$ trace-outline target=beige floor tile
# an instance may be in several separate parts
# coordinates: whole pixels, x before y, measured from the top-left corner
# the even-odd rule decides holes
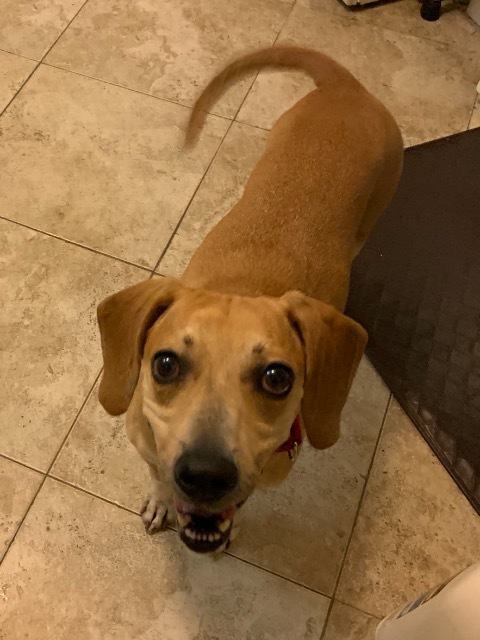
[[[380,617],[387,614],[397,606],[441,582],[478,559],[480,534],[480,520],[440,463],[397,404],[393,403],[389,412],[350,547],[337,594],[341,600]]]
[[[0,51],[0,113],[5,107],[19,89],[28,76],[34,68],[36,63],[33,61]]]
[[[387,105],[400,124],[407,146],[462,130],[467,126],[475,89],[474,81],[465,77],[472,69],[460,63],[453,51],[446,45],[383,29],[367,26],[347,18],[297,7],[293,11],[280,35],[279,43],[286,42],[307,45],[324,51],[343,64],[361,80],[367,88]],[[239,114],[238,120],[268,129],[280,114],[313,87],[313,83],[299,73],[260,73]]]
[[[333,605],[327,626],[326,633],[323,640],[375,640],[375,630],[379,623],[379,620],[367,614],[336,601]]]
[[[0,561],[12,539],[41,482],[43,475],[4,458],[0,456]],[[2,593],[0,585],[0,598]]]
[[[42,470],[46,469],[101,367],[101,358],[95,318],[95,305],[109,293],[145,277],[146,272],[8,222],[0,221],[0,285],[2,293],[2,309],[0,333],[0,350],[2,354],[2,384],[0,394],[0,451]]]
[[[0,27],[0,48],[39,60],[52,45],[86,0],[2,0]]]
[[[188,153],[182,152],[182,129],[190,111],[186,108],[59,70],[42,66],[1,119],[2,141],[0,148],[0,189],[1,193],[0,214],[35,227],[143,265],[154,265],[195,190],[229,125],[227,120],[211,116],[200,146]]]
[[[248,178],[256,162],[262,153],[268,133],[260,129],[235,123],[228,133],[217,155],[193,200],[159,267],[160,273],[178,276],[182,273],[194,251],[210,230],[232,207],[239,199]]]
[[[238,537],[231,549],[233,554],[331,596],[354,519],[367,471],[390,394],[370,365],[364,360],[357,377],[342,420],[342,438],[332,449],[320,452],[305,448],[289,478],[279,488],[254,494],[246,504],[243,524]]]
[[[127,439],[124,416],[115,419],[107,415],[99,403],[96,390],[90,398],[65,444],[52,470],[52,475],[133,510],[139,510],[142,502],[148,490],[149,475],[147,466],[134,447]]]
[[[145,0],[125,2],[121,0],[91,0],[79,17],[48,56],[48,61],[53,64],[184,104],[191,105],[198,91],[210,78],[215,68],[227,63],[235,52],[273,43],[290,10],[291,3],[278,0],[211,0],[201,3],[190,0]],[[216,108],[217,113],[233,117],[252,80],[235,87]],[[97,38],[100,29],[103,37]]]
[[[480,127],[480,96],[478,97],[477,98],[476,103],[473,111],[469,125],[469,129],[474,129],[472,128]]]
[[[309,640],[319,637],[325,617],[328,600],[307,590],[226,556],[216,560],[187,553],[173,532],[167,532],[151,537],[144,535],[136,516],[49,479],[35,503],[3,564],[1,581],[4,600],[0,609],[0,626],[6,639],[33,637],[43,640],[62,638],[89,640],[134,639],[161,640],[236,640],[242,638]]]
[[[297,4],[304,7],[321,11],[326,11],[342,17],[347,17],[354,22],[368,26],[380,27],[444,43],[461,43],[472,38],[477,31],[475,23],[460,9],[444,11],[441,20],[434,22],[424,21],[420,15],[420,4],[418,0],[395,0],[389,3],[378,5],[372,5],[364,10],[349,10],[338,0],[297,0]],[[446,2],[444,8],[448,7]]]

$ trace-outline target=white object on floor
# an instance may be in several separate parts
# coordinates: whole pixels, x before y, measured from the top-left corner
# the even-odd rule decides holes
[[[404,605],[388,616],[379,624],[376,634],[376,640],[479,640],[480,634],[480,561],[453,577],[447,582],[434,588],[408,604]]]
[[[470,0],[470,2],[467,8],[466,12],[470,17],[473,20],[479,25],[480,25],[480,0]]]

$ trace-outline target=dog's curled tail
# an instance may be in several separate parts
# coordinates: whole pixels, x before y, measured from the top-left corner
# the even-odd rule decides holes
[[[195,143],[204,124],[207,114],[213,105],[234,82],[250,72],[263,68],[276,69],[280,68],[301,70],[311,77],[317,86],[330,79],[353,77],[347,70],[328,56],[315,50],[293,46],[273,46],[249,53],[229,64],[225,69],[212,79],[196,101],[189,119],[185,136],[185,146],[190,147]]]

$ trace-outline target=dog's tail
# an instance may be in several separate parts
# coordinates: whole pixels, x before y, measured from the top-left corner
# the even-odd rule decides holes
[[[328,56],[315,50],[292,46],[274,46],[251,52],[234,61],[215,77],[210,82],[196,101],[188,123],[184,142],[187,147],[193,145],[196,141],[205,121],[207,113],[215,103],[233,83],[248,73],[263,67],[273,69],[278,68],[302,70],[311,77],[317,86],[329,79],[353,78],[352,74]]]

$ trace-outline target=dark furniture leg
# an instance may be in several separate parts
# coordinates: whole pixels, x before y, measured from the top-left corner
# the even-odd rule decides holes
[[[439,19],[441,14],[441,0],[422,0],[420,12],[422,18],[428,21],[435,21]]]

